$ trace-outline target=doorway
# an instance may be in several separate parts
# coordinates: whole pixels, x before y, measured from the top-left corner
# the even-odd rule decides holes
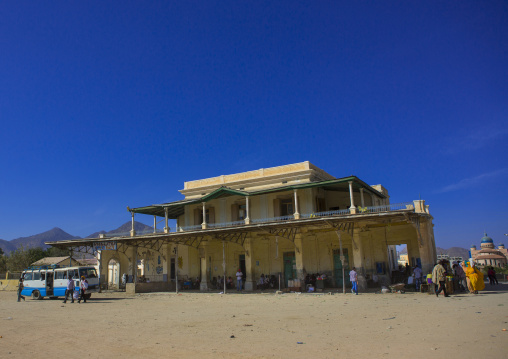
[[[284,270],[284,280],[285,286],[287,289],[288,285],[288,281],[294,279],[296,279],[296,259],[295,252],[284,252],[283,254]]]
[[[108,264],[108,286],[111,287],[119,288],[119,279],[120,279],[119,275],[120,271],[120,267],[119,262],[115,259],[111,259]]]
[[[339,288],[343,286],[342,265],[340,258],[340,249],[334,249],[333,252],[334,274],[336,284]],[[349,271],[349,260],[348,251],[345,247],[343,250],[344,260],[344,277],[346,281],[346,284],[348,284],[347,280]]]
[[[242,281],[243,285],[245,284],[246,276],[246,269],[245,256],[246,255],[242,254],[240,255],[239,256],[239,268],[243,274]]]

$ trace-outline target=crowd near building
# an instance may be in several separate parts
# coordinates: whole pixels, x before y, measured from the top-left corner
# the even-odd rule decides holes
[[[392,204],[387,189],[380,184],[370,185],[355,176],[337,178],[308,162],[293,164],[186,182],[180,191],[184,198],[178,201],[132,208],[128,207],[132,221],[131,233],[123,236],[82,239],[46,243],[53,246],[98,255],[101,282],[119,286],[124,273],[128,279],[127,288],[135,292],[157,290],[174,290],[176,285],[197,288],[204,291],[213,289],[217,279],[232,277],[236,282],[236,273],[241,272],[244,280],[243,290],[256,290],[259,277],[275,278],[277,284],[284,288],[303,284],[306,277],[312,275],[323,279],[325,287],[339,288],[348,282],[348,271],[356,266],[359,289],[391,283],[392,272],[398,269],[396,245],[406,245],[408,265],[421,267],[424,273],[430,273],[437,259],[432,218],[424,199]],[[135,229],[135,216],[153,216],[153,233],[137,233]],[[157,229],[158,223],[165,223],[163,228]],[[175,225],[170,228],[168,222],[172,220]]]

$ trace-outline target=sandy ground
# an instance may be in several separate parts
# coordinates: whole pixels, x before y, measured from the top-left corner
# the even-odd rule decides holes
[[[97,293],[87,304],[63,304],[61,300],[33,300],[17,303],[15,292],[0,292],[0,358],[66,357],[117,358],[153,358],[162,356],[169,358],[364,358],[423,358],[448,356],[466,358],[508,358],[508,346],[508,327],[508,283],[493,287],[488,286],[480,295],[458,294],[447,298],[417,293],[393,294],[339,294],[329,295],[256,293],[246,294],[188,293],[157,293],[128,296],[124,293]]]

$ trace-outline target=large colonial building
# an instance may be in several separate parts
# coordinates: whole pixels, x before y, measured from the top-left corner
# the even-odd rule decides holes
[[[261,274],[280,277],[283,287],[297,279],[303,280],[307,274],[326,274],[326,287],[342,287],[344,269],[347,284],[349,268],[357,267],[360,288],[365,288],[373,279],[381,284],[390,282],[392,270],[397,262],[395,245],[406,244],[410,265],[420,265],[425,273],[431,271],[436,259],[432,217],[423,199],[391,205],[387,189],[380,185],[369,185],[355,176],[337,178],[308,162],[294,164],[186,182],[180,192],[186,197],[179,201],[129,209],[133,225],[130,236],[54,242],[48,244],[73,250],[100,254],[101,281],[107,284],[108,265],[116,265],[119,273],[128,273],[138,282],[138,264],[142,260],[144,278],[151,283],[134,283],[135,291],[173,289],[176,279],[186,281],[200,279],[200,290],[209,290],[215,278],[226,275],[234,278],[238,268],[245,274],[245,290],[254,290]],[[140,234],[134,230],[135,216],[148,215],[154,217],[154,233]],[[160,232],[155,227],[160,220],[166,224]],[[176,228],[168,228],[169,219],[176,220]]]

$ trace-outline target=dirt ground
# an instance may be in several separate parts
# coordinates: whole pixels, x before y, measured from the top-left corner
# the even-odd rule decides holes
[[[32,300],[16,303],[16,292],[0,292],[0,358],[26,358],[33,357],[152,358],[163,356],[169,358],[387,358],[423,358],[448,356],[466,358],[484,357],[495,358],[508,358],[508,324],[508,283],[493,287],[489,286],[479,295],[461,294],[437,298],[433,295],[416,293],[394,294],[337,294],[332,295],[255,293],[246,294],[190,293],[157,293],[129,296],[124,293],[97,293],[86,303],[63,304],[61,300]]]

